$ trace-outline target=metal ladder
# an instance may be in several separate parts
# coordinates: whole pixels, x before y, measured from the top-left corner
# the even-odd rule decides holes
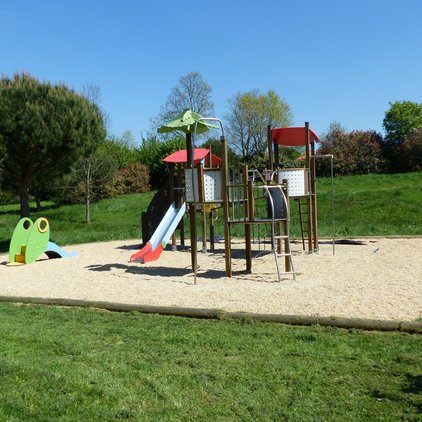
[[[270,201],[272,214],[271,212],[272,219],[271,230],[272,246],[275,260],[278,277],[278,281],[281,282],[281,275],[289,274],[293,275],[293,279],[296,280],[291,249],[290,236],[290,214],[289,209],[285,195],[281,185],[268,185],[266,184],[262,186],[265,190],[267,194]],[[285,235],[275,234],[275,217],[274,202],[272,196],[269,191],[272,189],[279,189],[281,194],[282,199],[284,208],[286,211],[287,227]],[[280,271],[278,259],[280,257],[288,257],[290,264],[290,271]],[[277,253],[277,240],[284,240],[285,249],[283,253]]]

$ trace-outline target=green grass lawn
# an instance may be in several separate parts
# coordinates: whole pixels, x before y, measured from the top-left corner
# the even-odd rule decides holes
[[[141,239],[141,211],[146,210],[155,192],[148,193],[127,195],[111,199],[106,199],[91,205],[91,224],[85,224],[85,205],[63,205],[59,206],[51,202],[43,203],[43,209],[39,214],[35,210],[35,204],[31,204],[31,218],[34,222],[38,217],[46,217],[50,223],[50,239],[59,245],[85,243],[123,239]],[[0,206],[0,251],[7,251],[9,242],[15,226],[19,219],[19,204]]]
[[[422,235],[422,172],[391,175],[374,175],[339,177],[335,178],[335,203],[336,237],[403,235]],[[39,213],[32,211],[31,216],[33,220],[42,215],[49,219],[52,240],[60,245],[124,239],[141,239],[141,211],[146,209],[154,193],[150,192],[143,194],[133,194],[111,199],[106,199],[92,205],[91,215],[92,223],[88,225],[85,222],[85,205],[59,205],[52,203],[44,203],[44,210]],[[332,237],[332,225],[330,180],[326,178],[319,178],[317,187],[318,195],[318,221],[320,237]],[[19,217],[19,205],[0,206],[0,252],[8,251],[9,241]],[[300,233],[298,221],[297,203],[291,200],[291,232],[293,237],[299,237]],[[223,235],[222,217],[221,213],[216,225],[216,235]],[[234,227],[233,236],[243,236],[243,226]],[[198,217],[198,233],[201,233],[200,222]],[[184,225],[188,229],[188,223]]]
[[[75,420],[229,420],[354,421],[361,420],[376,421],[419,420],[422,411],[421,336],[402,333],[380,333],[317,327],[295,327],[266,323],[190,319],[129,313],[113,313],[94,310],[28,305],[0,304],[0,420],[45,421]]]
[[[335,178],[335,202],[336,236],[354,236],[417,235],[422,235],[422,172],[414,173],[387,175],[372,175],[341,177]],[[320,179],[318,186],[319,229],[322,235],[328,235],[331,231],[331,212],[329,179]]]
[[[206,420],[377,421],[421,421],[422,391],[421,336],[402,333],[382,333],[317,327],[292,327],[268,323],[187,319],[134,313],[112,313],[95,310],[28,305],[0,304],[0,420],[14,421],[107,420]],[[422,173],[400,175],[376,175],[335,178],[337,236],[392,235],[422,235]],[[119,239],[141,239],[140,213],[146,209],[152,197],[153,192],[104,200],[92,206],[92,224],[86,225],[84,205],[62,206],[46,202],[41,213],[32,212],[31,219],[44,216],[50,220],[51,239],[60,245]],[[321,236],[331,236],[330,180],[321,178],[318,182],[319,224]],[[19,218],[17,205],[0,206],[0,252],[7,251],[10,237]],[[292,203],[292,233],[298,235],[297,213]],[[217,225],[216,234],[222,234],[221,217]]]

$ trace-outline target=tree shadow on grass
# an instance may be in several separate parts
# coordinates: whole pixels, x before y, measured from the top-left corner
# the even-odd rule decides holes
[[[406,385],[404,389],[403,387],[403,391],[407,393],[418,394],[422,394],[422,375],[416,375],[406,374]]]
[[[406,374],[406,382],[402,391],[409,394],[413,394],[417,397],[414,401],[413,405],[414,405],[418,414],[422,414],[422,402],[418,398],[422,393],[422,375],[418,375]]]
[[[30,207],[30,213],[31,215],[36,214],[41,214],[46,211],[57,209],[61,207],[63,205],[55,204],[51,204],[53,205],[42,206],[40,210],[39,211],[34,207]],[[4,210],[0,211],[0,216],[3,215],[15,215],[20,218],[20,211],[18,207],[18,209],[10,210]]]

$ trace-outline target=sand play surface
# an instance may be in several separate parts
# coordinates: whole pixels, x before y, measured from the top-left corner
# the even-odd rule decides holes
[[[164,251],[159,260],[145,265],[129,263],[129,257],[139,246],[139,242],[132,240],[87,244],[64,247],[68,251],[76,251],[79,256],[65,259],[48,259],[44,256],[34,264],[12,267],[6,266],[7,255],[0,256],[0,296],[59,298],[151,305],[220,309],[224,310],[276,314],[349,317],[411,321],[422,317],[422,238],[402,239],[362,239],[362,245],[351,245],[336,244],[334,257],[330,242],[321,242],[319,254],[310,255],[303,253],[301,243],[293,243],[294,263],[297,274],[295,282],[289,274],[278,284],[274,258],[267,244],[265,252],[255,247],[252,274],[245,273],[244,245],[240,239],[232,242],[233,258],[233,278],[226,278],[224,270],[224,244],[216,243],[216,252],[198,253],[199,270],[196,286],[190,265],[190,250]]]

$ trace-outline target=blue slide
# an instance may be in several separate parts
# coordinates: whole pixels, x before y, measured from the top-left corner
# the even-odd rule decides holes
[[[46,248],[44,252],[50,259],[53,258],[63,258],[77,256],[77,252],[67,252],[65,251],[56,244],[53,242],[49,241]]]
[[[160,256],[162,252],[184,215],[186,210],[186,203],[183,203],[179,209],[176,208],[175,202],[173,202],[167,211],[148,243],[139,251],[134,254],[130,257],[130,262],[138,262],[143,263],[156,260]]]

